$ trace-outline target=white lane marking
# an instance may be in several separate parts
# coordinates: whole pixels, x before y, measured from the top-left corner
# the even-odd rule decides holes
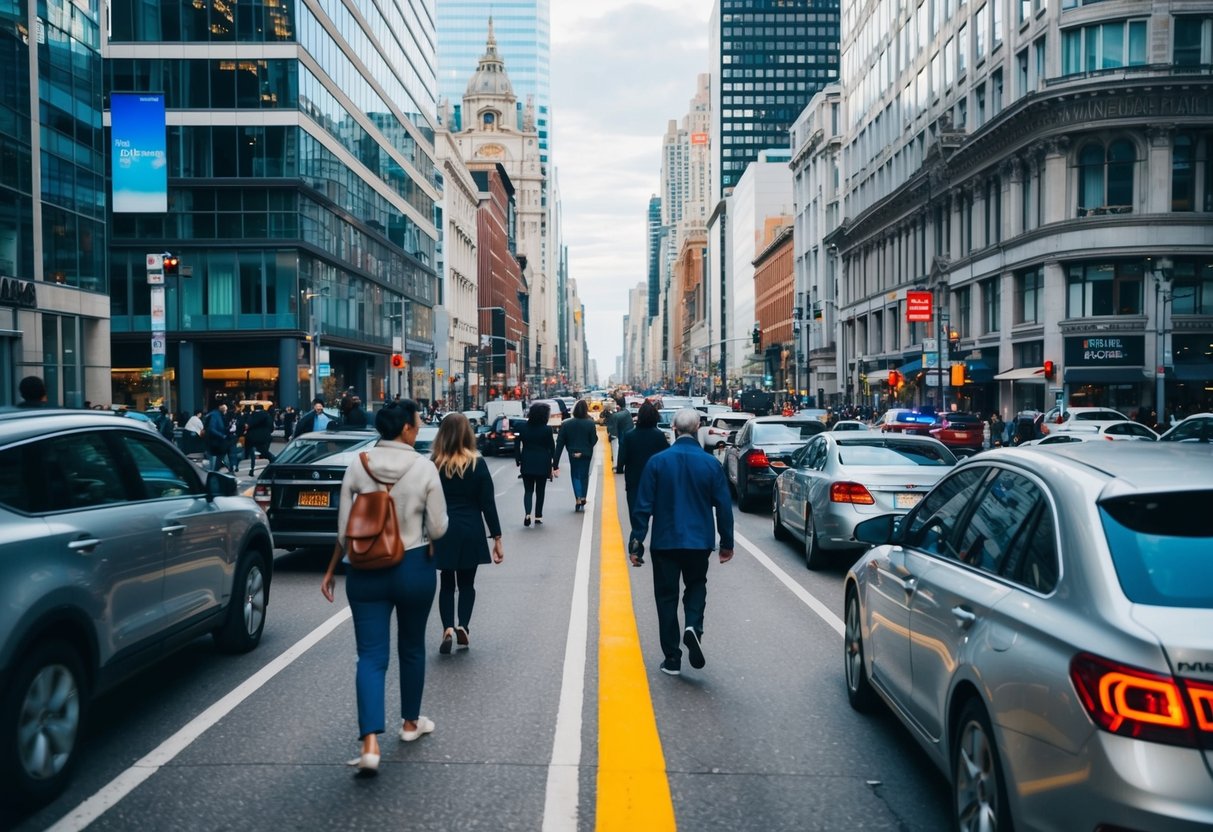
[[[844,623],[825,605],[800,584],[794,580],[760,549],[741,534],[735,533],[735,541],[739,543],[746,549],[783,584],[818,616],[841,636],[845,634]]]
[[[582,532],[575,571],[561,688],[552,753],[547,779],[542,828],[543,832],[576,832],[578,825],[579,799],[579,776],[589,614],[589,583],[593,536],[596,526],[593,511],[583,514]],[[592,466],[587,494],[588,505],[594,506],[601,460],[598,456]],[[603,506],[603,511],[614,511],[615,506]]]
[[[75,832],[83,830],[173,759],[246,699],[323,639],[350,617],[352,611],[346,606],[224,696],[70,812],[50,828],[47,832]]]
[[[497,475],[502,472],[509,472],[514,475],[513,479],[499,491],[495,492],[495,498],[500,498],[510,491],[520,481],[517,474],[518,466],[511,468],[507,465],[501,465],[494,467],[490,467],[491,476],[496,480]]]

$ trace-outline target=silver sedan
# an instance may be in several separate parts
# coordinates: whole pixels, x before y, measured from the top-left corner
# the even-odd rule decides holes
[[[964,462],[943,478],[911,514],[864,521],[855,536],[875,545],[848,572],[845,591],[845,676],[851,705],[861,711],[884,699],[950,781],[956,827],[963,830],[1213,829],[1213,512],[1213,454],[1206,449],[1150,443],[1081,442],[1048,449],[994,450]]]
[[[914,507],[939,478],[958,462],[947,446],[933,438],[884,434],[874,432],[826,433],[818,434],[792,457],[791,466],[777,477],[773,497],[773,525],[775,538],[782,540],[797,539],[803,542],[807,568],[817,569],[825,565],[829,550],[861,550],[866,547],[854,539],[854,525],[868,518],[890,512],[904,512]]]

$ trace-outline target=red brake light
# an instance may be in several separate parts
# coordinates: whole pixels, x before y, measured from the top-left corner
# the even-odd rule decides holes
[[[764,451],[760,449],[755,449],[746,454],[746,465],[751,468],[764,468],[769,467],[769,461]]]
[[[1083,652],[1071,661],[1070,676],[1081,701],[1097,726],[1111,733],[1151,741],[1175,745],[1197,746],[1197,740],[1179,683],[1172,677],[1118,664]],[[1213,731],[1213,687],[1189,682],[1185,685],[1199,716],[1202,731]]]
[[[271,503],[271,491],[269,485],[257,483],[255,487],[253,496],[256,503],[263,509],[267,508]]]
[[[831,484],[830,491],[830,498],[832,502],[841,503],[849,503],[863,505],[873,505],[875,500],[863,484],[852,482],[836,482]]]

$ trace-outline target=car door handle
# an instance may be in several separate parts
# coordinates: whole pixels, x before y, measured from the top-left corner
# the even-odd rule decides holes
[[[171,525],[162,527],[162,532],[170,535],[184,531],[188,527],[185,525]]]
[[[977,618],[976,614],[964,606],[957,606],[952,608],[951,612],[962,627],[966,629],[976,622]]]
[[[88,552],[100,544],[101,540],[94,538],[83,538],[71,541],[67,545],[70,550],[77,551]]]

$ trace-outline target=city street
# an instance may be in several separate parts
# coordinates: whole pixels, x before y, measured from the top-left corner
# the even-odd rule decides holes
[[[512,460],[490,458],[505,535],[505,562],[479,570],[470,649],[440,656],[437,608],[430,613],[427,681],[422,711],[438,724],[433,734],[406,745],[391,731],[398,708],[395,656],[389,671],[388,726],[378,778],[358,778],[345,762],[357,755],[353,633],[339,579],[337,603],[328,605],[318,591],[327,553],[278,551],[265,635],[258,650],[236,657],[222,655],[204,638],[97,701],[75,779],[68,791],[44,810],[24,817],[0,816],[0,826],[22,830],[239,829],[569,829],[938,830],[948,825],[945,780],[892,715],[860,716],[846,704],[841,646],[844,565],[809,573],[797,548],[773,540],[769,515],[736,513],[739,546],[731,564],[711,563],[704,645],[708,665],[675,678],[661,674],[650,565],[627,567],[619,522],[624,504],[622,478],[602,470],[604,443],[599,444],[586,514],[575,514],[566,470],[550,487],[543,526],[522,527],[522,489]]]

